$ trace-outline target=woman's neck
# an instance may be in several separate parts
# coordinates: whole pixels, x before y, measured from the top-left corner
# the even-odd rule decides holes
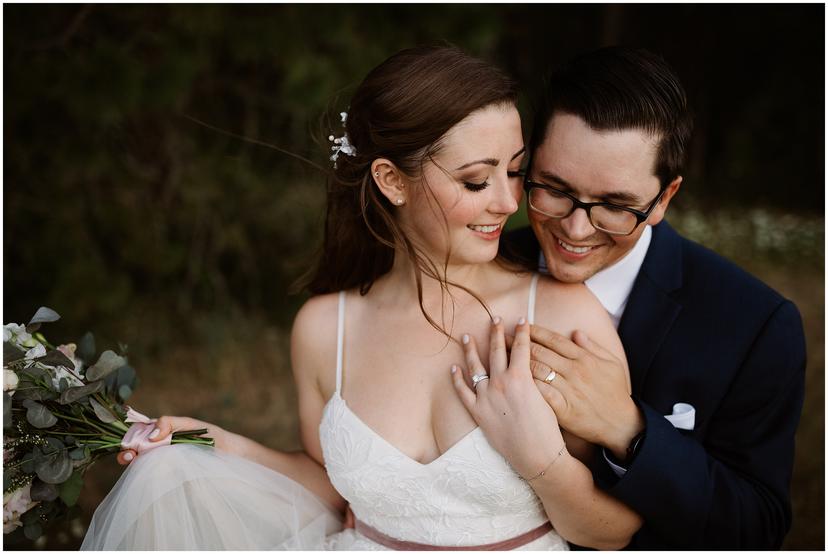
[[[485,301],[490,289],[497,288],[497,284],[504,272],[502,268],[494,261],[484,263],[455,265],[434,264],[439,280],[431,275],[429,271],[421,270],[420,275],[422,289],[423,305],[428,309],[437,309],[449,302],[462,305],[469,301],[478,302],[474,298],[463,290],[461,286],[469,290]],[[381,294],[398,306],[410,306],[419,312],[418,288],[416,278],[416,268],[413,262],[405,256],[397,254],[390,271],[376,282],[372,290],[376,289],[376,293]],[[448,299],[441,280],[446,283],[453,299]]]

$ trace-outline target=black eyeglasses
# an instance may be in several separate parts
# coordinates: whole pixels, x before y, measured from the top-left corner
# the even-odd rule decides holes
[[[597,229],[610,234],[619,235],[629,235],[643,222],[647,219],[661,199],[667,187],[663,188],[645,211],[640,211],[635,209],[606,202],[583,202],[570,194],[546,184],[535,182],[525,177],[524,186],[530,208],[548,217],[559,219],[565,218],[572,214],[576,209],[581,208],[585,210],[591,224]]]

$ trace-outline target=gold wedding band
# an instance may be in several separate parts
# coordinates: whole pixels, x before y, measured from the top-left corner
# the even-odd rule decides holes
[[[557,374],[555,370],[550,370],[549,374],[545,377],[544,382],[549,383],[550,383],[556,379],[557,375]]]

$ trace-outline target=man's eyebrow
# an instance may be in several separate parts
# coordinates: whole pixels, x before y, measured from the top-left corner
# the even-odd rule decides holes
[[[634,194],[622,191],[613,191],[608,193],[599,194],[595,197],[602,201],[616,203],[624,205],[637,205],[642,203],[641,198]],[[576,190],[569,182],[556,174],[551,172],[542,170],[539,173],[540,178],[566,188],[570,191]]]

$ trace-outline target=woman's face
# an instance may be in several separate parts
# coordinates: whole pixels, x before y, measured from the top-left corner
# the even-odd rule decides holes
[[[399,212],[400,222],[413,242],[422,248],[435,263],[441,263],[450,249],[451,253],[450,264],[471,264],[484,263],[494,259],[498,251],[499,238],[508,217],[518,209],[522,193],[522,180],[519,174],[525,151],[519,114],[513,105],[488,106],[471,114],[448,131],[441,140],[442,147],[432,160],[424,164],[422,178],[410,184],[408,203]]]

